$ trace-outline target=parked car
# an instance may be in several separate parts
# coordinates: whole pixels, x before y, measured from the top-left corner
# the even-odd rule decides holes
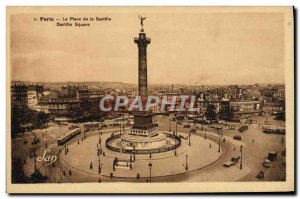
[[[242,126],[237,130],[242,133],[246,130],[248,130],[248,126]]]
[[[107,128],[109,126],[106,124],[101,125],[102,128]]]
[[[259,179],[263,179],[265,175],[263,171],[260,171],[256,177]]]
[[[267,159],[265,159],[263,163],[263,166],[267,168],[270,168],[271,166],[271,161]]]
[[[196,129],[191,129],[190,132],[192,133],[196,133]]]
[[[242,141],[241,140],[241,136],[237,135],[236,134],[233,138],[233,139],[238,140]]]
[[[226,161],[223,165],[223,166],[228,168],[234,165],[235,163],[231,161],[227,162]]]
[[[188,124],[184,125],[184,128],[190,128],[190,126],[191,125]]]
[[[268,160],[273,161],[277,158],[277,152],[272,151],[268,153]]]

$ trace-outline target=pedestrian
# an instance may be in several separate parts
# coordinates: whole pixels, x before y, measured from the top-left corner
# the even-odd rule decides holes
[[[254,139],[252,139],[252,143],[254,143]]]
[[[101,183],[101,179],[99,177],[98,182],[99,183]]]
[[[140,176],[139,172],[138,174],[137,172],[137,177],[136,177],[139,181]]]
[[[72,174],[71,170],[69,170],[69,176],[73,175]]]
[[[113,177],[113,173],[111,171],[110,176],[111,180]]]
[[[209,148],[211,148],[211,142],[209,145]]]
[[[91,161],[90,165],[90,169],[93,169],[93,165]]]
[[[78,144],[80,144],[79,140],[78,139]]]

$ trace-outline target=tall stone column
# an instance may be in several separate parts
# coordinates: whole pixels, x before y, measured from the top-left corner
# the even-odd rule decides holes
[[[147,89],[148,91],[147,84],[147,45],[150,44],[151,40],[151,39],[146,37],[146,33],[143,32],[143,30],[142,28],[138,38],[134,38],[134,43],[136,43],[138,47],[138,95],[141,96],[143,104],[143,109],[145,108],[145,104],[147,100],[147,96],[148,94]]]

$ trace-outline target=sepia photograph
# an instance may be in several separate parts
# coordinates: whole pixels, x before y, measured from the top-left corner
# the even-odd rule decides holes
[[[6,89],[7,109],[6,150],[7,193],[168,193],[249,192],[294,192],[294,160],[295,146],[294,133],[294,7],[95,7],[59,7],[7,7],[7,82]]]

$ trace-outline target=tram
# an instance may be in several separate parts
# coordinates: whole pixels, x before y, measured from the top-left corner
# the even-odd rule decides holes
[[[84,123],[83,126],[84,132],[88,132],[87,131],[99,129],[101,126],[99,122],[86,122],[88,123]]]
[[[63,135],[58,138],[57,139],[57,143],[58,145],[62,145],[66,143],[81,133],[80,128],[75,128],[77,129],[74,129]]]

